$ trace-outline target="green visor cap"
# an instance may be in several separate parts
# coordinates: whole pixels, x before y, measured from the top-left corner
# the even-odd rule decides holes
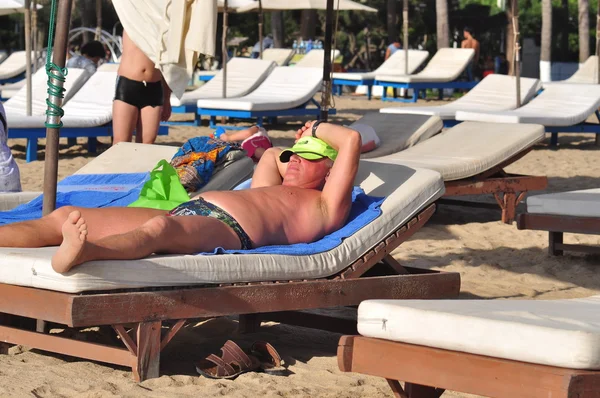
[[[307,136],[299,139],[292,148],[282,151],[279,158],[282,163],[288,163],[293,153],[307,160],[317,160],[326,157],[334,161],[339,153],[325,142],[317,138]]]

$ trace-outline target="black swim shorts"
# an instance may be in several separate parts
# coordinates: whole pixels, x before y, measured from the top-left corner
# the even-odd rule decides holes
[[[138,81],[127,78],[123,76],[118,76],[117,79],[115,94],[115,100],[119,100],[136,107],[139,109],[149,106],[153,107],[162,106],[164,102],[162,81],[152,82]]]

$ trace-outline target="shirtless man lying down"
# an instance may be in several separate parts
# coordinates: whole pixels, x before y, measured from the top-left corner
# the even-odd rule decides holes
[[[297,143],[290,149],[270,148],[265,152],[257,166],[250,189],[238,191],[218,191],[206,192],[168,212],[154,209],[121,207],[91,209],[87,208],[63,207],[40,219],[22,222],[0,227],[0,247],[36,247],[61,245],[52,259],[53,270],[63,273],[84,262],[95,260],[126,260],[143,258],[155,253],[189,254],[212,251],[217,247],[232,250],[315,241],[345,225],[351,206],[351,194],[358,167],[361,144],[360,135],[356,131],[328,123],[308,122],[296,133]]]

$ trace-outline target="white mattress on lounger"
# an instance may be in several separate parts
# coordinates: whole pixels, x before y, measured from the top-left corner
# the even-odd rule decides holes
[[[292,58],[294,54],[294,50],[285,48],[269,48],[263,50],[262,59],[275,62],[279,66],[286,66]]]
[[[580,190],[531,196],[527,198],[527,210],[529,213],[587,217],[600,217],[600,187],[594,189]]]
[[[433,83],[444,82],[451,82],[458,78],[462,74],[469,64],[474,56],[474,49],[443,48],[438,50],[422,71],[413,75],[399,75],[377,74],[376,79],[383,82],[410,83],[429,82]]]
[[[0,80],[16,77],[18,75],[25,72],[26,68],[26,51],[15,51],[8,56],[0,65]],[[32,63],[33,61],[33,55],[32,57]]]
[[[335,79],[340,79],[360,81],[370,79],[375,79],[376,74],[377,75],[412,74],[427,58],[430,52],[421,50],[408,50],[408,69],[407,73],[404,73],[405,65],[405,50],[398,50],[376,69],[370,72],[358,73],[347,72],[347,73],[338,72],[331,75]]]
[[[435,170],[441,173],[445,181],[464,179],[481,173],[511,158],[522,151],[543,140],[545,135],[543,126],[531,124],[499,124],[491,123],[471,122],[459,124],[443,132],[401,152],[373,159],[379,162],[402,164],[411,167],[426,168]]]
[[[198,108],[249,111],[282,110],[295,108],[309,101],[321,87],[322,77],[322,68],[312,68],[304,67],[300,68],[283,66],[274,68],[272,72],[259,87],[249,94],[238,98],[199,100],[197,104]]]
[[[313,49],[307,53],[297,62],[293,65],[296,67],[321,68],[321,73],[324,64],[324,60],[325,50],[321,49]],[[340,55],[340,51],[334,48],[331,52],[331,63],[333,64],[336,58]]]
[[[358,307],[358,332],[365,336],[519,361],[576,369],[600,369],[600,295],[586,298],[557,300],[365,300]]]
[[[508,110],[516,108],[516,86],[515,77],[511,76],[496,74],[491,74],[487,76],[472,89],[462,97],[444,105],[436,106],[409,106],[381,108],[380,113],[416,114],[433,115],[438,116],[443,119],[454,119],[457,111],[485,111],[489,110],[498,111]],[[525,104],[536,95],[541,86],[541,82],[537,79],[525,78],[520,78],[520,90],[521,104]]]
[[[236,57],[227,62],[227,75],[226,98],[233,98],[243,96],[254,90],[268,75],[275,66],[273,61]],[[171,105],[176,106],[187,104],[194,104],[200,99],[223,98],[223,70],[221,69],[212,79],[193,91],[189,91],[184,93],[181,99],[177,99],[173,94],[171,97]]]
[[[369,195],[387,197],[381,206],[382,214],[369,224],[347,239],[339,246],[327,252],[306,256],[262,255],[226,255],[208,256],[186,255],[161,255],[135,261],[98,261],[82,264],[66,275],[56,273],[51,269],[50,260],[57,248],[26,249],[0,248],[0,282],[5,283],[68,292],[159,286],[174,286],[198,284],[307,279],[326,277],[343,269],[381,241],[385,237],[443,194],[444,186],[440,174],[430,170],[417,170],[398,165],[384,165],[363,159],[360,165],[357,181]]]
[[[114,98],[117,71],[97,70],[87,81],[75,95],[63,107],[65,116],[61,118],[64,128],[85,128],[102,126],[112,121],[112,105]],[[29,117],[23,116],[10,117],[10,126],[13,128],[44,128],[45,116],[33,116]]]
[[[481,121],[499,123],[534,123],[549,126],[571,126],[583,122],[600,107],[600,85],[580,84],[558,84],[546,87],[542,93],[525,105],[517,109],[508,111],[459,111],[455,114],[457,120]]]
[[[565,80],[545,82],[543,84],[544,87],[557,84],[598,84],[598,58],[596,55],[592,55],[581,65],[580,63],[579,69],[571,76]]]

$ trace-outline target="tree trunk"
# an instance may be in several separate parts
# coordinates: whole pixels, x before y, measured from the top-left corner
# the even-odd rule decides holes
[[[387,0],[387,26],[388,44],[398,41],[398,34],[397,23],[398,25],[397,16],[397,0]]]
[[[310,39],[314,40],[316,31],[317,13],[317,9],[309,9],[305,10],[302,10],[301,19],[301,37],[306,41]]]
[[[93,25],[93,19],[94,7],[91,6],[90,2],[95,0],[80,0],[81,19],[82,27],[88,28]],[[83,33],[83,39],[82,44],[86,43],[86,42],[90,41],[90,36],[89,32],[85,31]]]
[[[276,12],[271,12],[271,22],[272,32],[274,43],[275,48],[284,48],[284,36],[283,15],[283,11],[278,11]]]
[[[437,30],[436,28],[437,36],[437,49],[450,47],[449,32],[448,2],[447,0],[436,0],[436,20]]]
[[[589,58],[590,54],[590,45],[589,40],[590,36],[589,19],[589,0],[578,0],[578,25],[579,47],[579,62],[583,63]]]
[[[540,77],[543,82],[551,81],[551,60],[552,38],[552,0],[542,0],[542,26],[541,41],[540,64]]]
[[[506,0],[506,6],[505,11],[507,19],[506,34],[506,59],[509,65],[508,70],[508,75],[514,75],[514,66],[513,62],[514,54],[514,40],[513,17],[512,0]]]
[[[96,0],[96,25],[95,40],[100,40],[102,28],[102,0]]]
[[[569,61],[569,15],[568,0],[561,0],[561,7],[564,13],[562,23],[563,29],[561,29],[560,44],[560,53],[561,57],[560,61],[565,62]]]

